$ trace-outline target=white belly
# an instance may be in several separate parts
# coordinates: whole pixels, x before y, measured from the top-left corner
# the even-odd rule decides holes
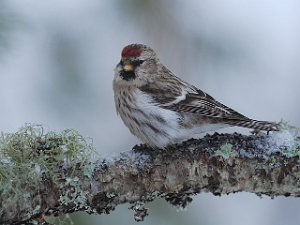
[[[188,119],[188,116],[181,117],[183,116],[176,112],[159,107],[155,105],[150,97],[137,89],[130,98],[135,100],[133,101],[129,101],[124,94],[119,93],[119,95],[115,96],[116,100],[116,108],[122,119],[125,124],[133,134],[139,138],[143,142],[153,147],[163,148],[171,144],[179,143],[192,137],[193,135],[225,127],[219,124],[212,124],[190,127],[192,128],[186,128],[181,125],[180,121],[183,119]],[[122,104],[120,107],[117,103],[119,100]]]

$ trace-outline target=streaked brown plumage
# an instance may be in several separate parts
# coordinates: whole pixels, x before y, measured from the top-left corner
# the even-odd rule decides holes
[[[116,66],[113,84],[115,97],[116,109],[124,122],[131,132],[144,142],[153,147],[163,148],[171,144],[177,143],[189,138],[195,134],[230,126],[239,126],[253,129],[257,131],[264,130],[268,132],[278,130],[277,124],[270,122],[253,120],[241,114],[217,101],[211,96],[192,85],[182,80],[161,64],[154,51],[149,46],[138,44],[127,45],[123,50],[120,63]]]

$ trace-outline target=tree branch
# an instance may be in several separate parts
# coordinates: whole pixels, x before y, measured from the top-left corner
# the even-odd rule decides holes
[[[184,207],[192,200],[190,196],[203,192],[208,192],[218,195],[244,191],[260,195],[264,194],[272,197],[280,195],[287,196],[300,196],[300,174],[299,159],[300,139],[286,131],[266,135],[255,135],[247,136],[239,134],[221,134],[207,135],[203,138],[198,140],[192,139],[179,145],[173,146],[165,150],[158,150],[150,149],[144,145],[134,147],[131,151],[121,153],[113,158],[81,163],[77,162],[75,167],[65,164],[65,160],[57,165],[59,176],[53,177],[53,172],[42,169],[39,173],[39,185],[30,188],[28,201],[24,202],[19,196],[13,204],[3,204],[9,196],[2,191],[0,193],[1,207],[0,224],[21,224],[32,220],[43,221],[45,215],[59,215],[76,211],[85,211],[89,213],[110,213],[118,205],[124,203],[133,204],[132,208],[135,212],[135,220],[142,220],[148,211],[142,204],[162,197],[172,204]],[[32,148],[42,151],[46,150],[45,145],[50,140],[44,140],[41,145],[38,137]],[[23,186],[27,185],[26,181],[22,180]],[[47,151],[51,153],[52,147],[50,146]],[[25,192],[18,190],[20,195]]]

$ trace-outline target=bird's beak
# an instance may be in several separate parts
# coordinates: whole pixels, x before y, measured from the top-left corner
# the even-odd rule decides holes
[[[123,67],[124,71],[129,72],[134,70],[133,65],[131,64],[125,64]]]

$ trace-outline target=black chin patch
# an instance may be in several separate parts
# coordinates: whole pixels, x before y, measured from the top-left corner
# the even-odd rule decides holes
[[[120,75],[123,79],[127,81],[132,80],[136,78],[135,72],[133,71],[126,71],[122,70],[120,73]]]

